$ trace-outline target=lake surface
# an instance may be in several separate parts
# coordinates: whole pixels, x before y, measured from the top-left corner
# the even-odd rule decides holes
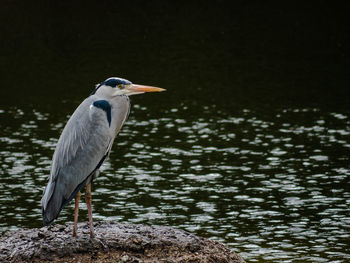
[[[120,222],[170,225],[225,243],[239,253],[249,262],[345,262],[350,260],[350,100],[347,51],[342,23],[344,18],[341,10],[320,5],[309,18],[307,8],[298,9],[287,6],[265,6],[242,4],[229,7],[225,1],[201,6],[189,5],[181,9],[179,5],[142,3],[136,8],[125,2],[120,6],[79,6],[59,4],[33,6],[14,2],[3,3],[1,10],[3,45],[0,61],[1,90],[0,121],[0,231],[42,226],[40,199],[49,174],[52,155],[61,131],[72,112],[93,89],[95,84],[111,76],[122,76],[136,83],[153,85],[168,89],[164,93],[133,96],[130,116],[116,140],[109,158],[101,168],[101,174],[93,183],[93,220],[115,220]],[[73,222],[73,202],[61,212],[57,223]],[[80,222],[88,219],[84,200],[81,204]],[[110,17],[117,10],[130,10],[119,14],[115,20]],[[322,22],[324,16],[332,19],[329,25]],[[102,21],[97,14],[106,15]]]

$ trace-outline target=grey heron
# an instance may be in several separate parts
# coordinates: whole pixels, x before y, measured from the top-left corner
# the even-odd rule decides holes
[[[63,208],[74,198],[75,202],[73,236],[77,236],[77,226],[80,195],[80,189],[86,185],[85,200],[87,204],[90,232],[90,237],[94,236],[92,220],[91,195],[91,184],[93,179],[98,176],[100,167],[110,152],[113,142],[126,120],[128,116],[130,108],[129,96],[146,92],[159,92],[165,90],[160,88],[134,84],[127,80],[122,78],[112,77],[97,85],[93,92],[79,105],[66,124],[58,141],[53,157],[49,179],[41,200],[43,221],[44,225],[49,225],[56,219]]]

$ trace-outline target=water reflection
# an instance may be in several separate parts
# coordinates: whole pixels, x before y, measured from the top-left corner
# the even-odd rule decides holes
[[[172,225],[222,241],[233,247],[251,262],[291,262],[296,258],[304,262],[319,262],[349,259],[350,193],[349,188],[350,124],[349,117],[341,113],[322,111],[318,109],[289,109],[277,110],[269,115],[260,117],[250,109],[237,111],[235,115],[209,107],[199,108],[178,107],[162,112],[159,118],[150,115],[145,107],[134,104],[134,110],[118,138],[109,159],[102,167],[102,173],[93,186],[94,215],[97,220],[116,220],[125,222]],[[51,157],[60,132],[67,118],[54,116],[47,112],[41,112],[36,109],[2,108],[0,114],[3,119],[0,136],[1,153],[0,188],[0,227],[2,231],[19,227],[41,227],[40,198],[47,179]],[[72,221],[73,210],[72,205],[61,212],[58,222]],[[194,117],[189,114],[189,110],[202,113]],[[81,219],[86,218],[86,211],[84,202]]]

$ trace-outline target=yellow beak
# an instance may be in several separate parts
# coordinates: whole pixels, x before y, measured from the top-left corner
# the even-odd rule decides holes
[[[165,91],[165,89],[151,86],[141,85],[135,84],[133,84],[127,88],[129,90],[133,92],[160,92]]]

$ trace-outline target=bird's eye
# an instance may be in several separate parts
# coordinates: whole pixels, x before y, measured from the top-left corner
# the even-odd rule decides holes
[[[118,87],[120,89],[124,89],[126,87],[122,84],[119,84]]]

